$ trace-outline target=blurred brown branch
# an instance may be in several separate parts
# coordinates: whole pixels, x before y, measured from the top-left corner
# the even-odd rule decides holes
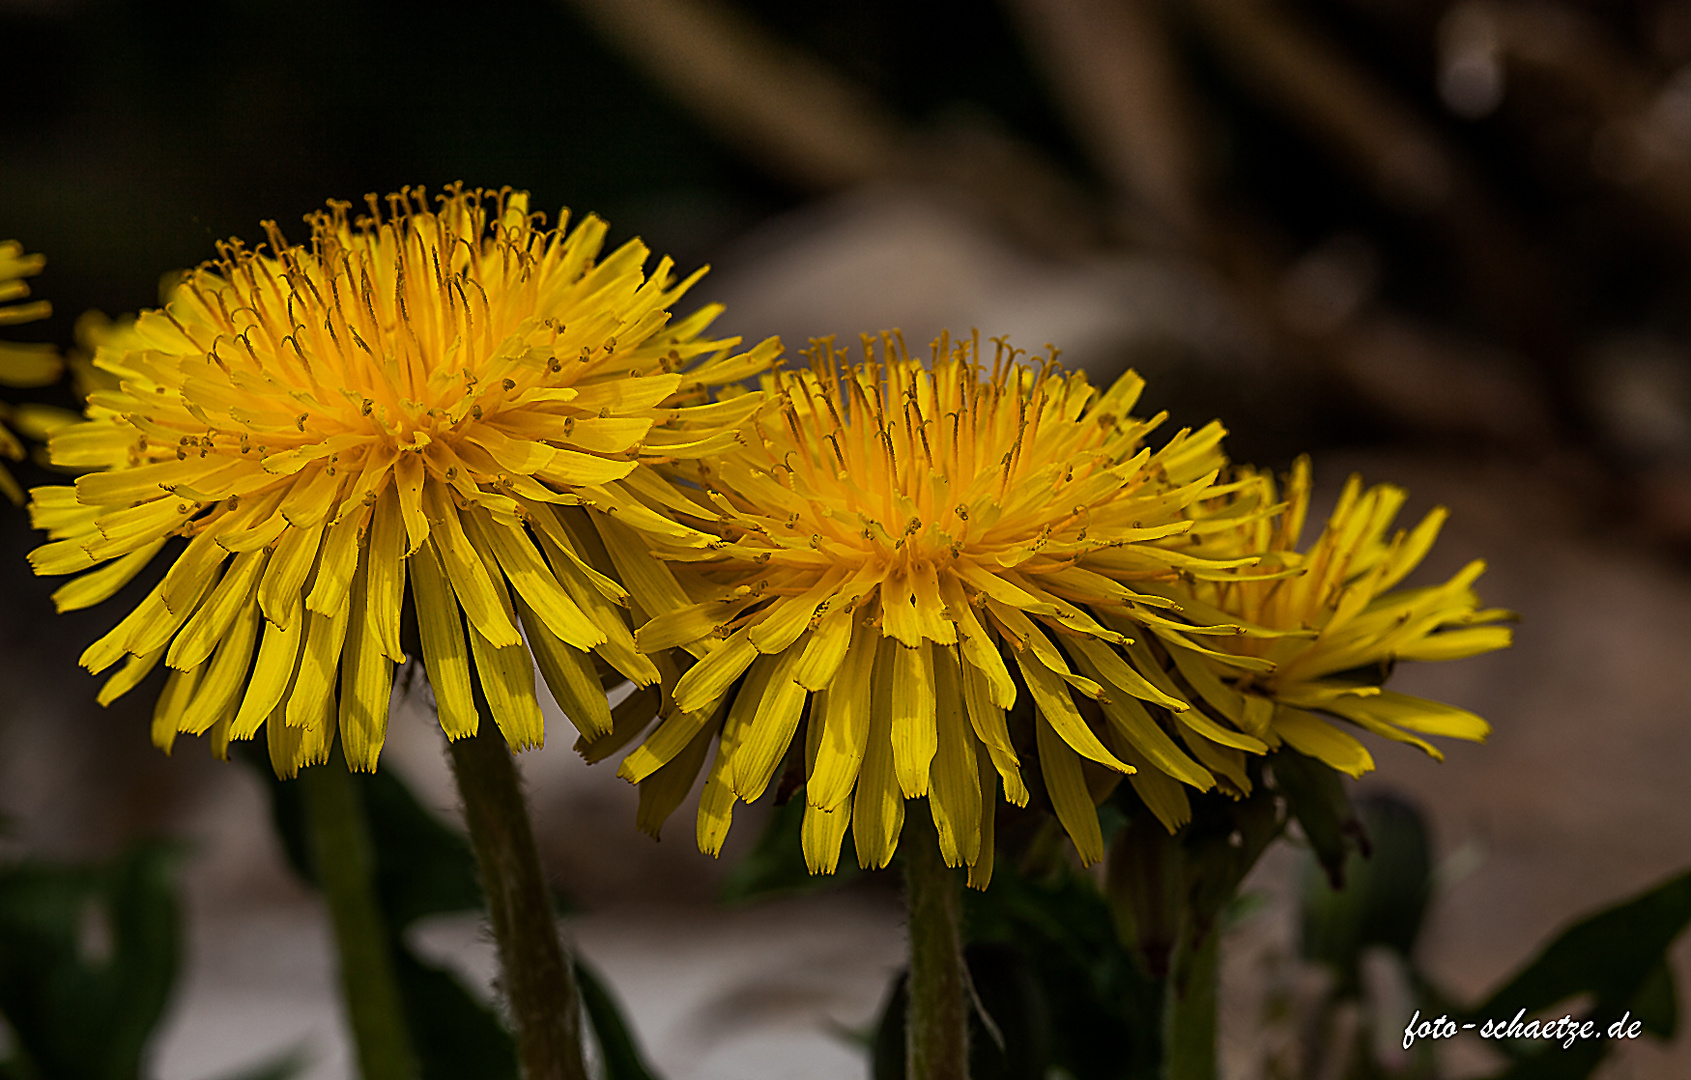
[[[1154,0],[1010,0],[1009,7],[1020,21],[1071,124],[1119,195],[1149,212],[1160,228],[1190,238],[1200,227],[1200,203],[1210,181],[1209,166],[1201,152],[1190,96],[1183,85],[1158,5]]]
[[[1447,15],[1447,24],[1461,18],[1477,31],[1489,32],[1500,59],[1519,80],[1549,86],[1560,93],[1547,106],[1567,113],[1569,105],[1581,112],[1589,131],[1589,167],[1600,180],[1650,207],[1675,234],[1678,244],[1691,248],[1691,82],[1682,76],[1661,80],[1647,59],[1629,52],[1589,15],[1565,5],[1542,2],[1502,3],[1467,1]]]
[[[782,178],[802,188],[820,193],[883,180],[937,182],[956,189],[1024,240],[1046,249],[1072,249],[1086,243],[1098,228],[1097,211],[1076,187],[1035,151],[1001,132],[979,128],[922,133],[818,60],[784,44],[734,10],[708,0],[566,0],[632,62],[717,133]]]
[[[1375,297],[1371,276],[1356,277],[1318,251],[1291,263],[1256,223],[1223,204],[1205,147],[1206,109],[1187,79],[1176,36],[1192,30],[1240,80],[1360,176],[1387,206],[1435,225],[1488,316],[1515,349],[1540,361],[1558,383],[1566,363],[1549,285],[1529,250],[1472,171],[1418,112],[1311,28],[1264,0],[1010,0],[1010,7],[1052,86],[1054,101],[1112,189],[1114,207],[1096,206],[1033,147],[993,130],[935,131],[914,126],[822,62],[779,41],[737,11],[708,0],[569,0],[606,38],[712,129],[777,175],[806,190],[825,192],[887,180],[937,184],[963,196],[1008,231],[1046,252],[1076,252],[1108,244],[1108,220],[1126,224],[1128,235],[1198,259],[1220,273],[1243,310],[1271,335],[1277,353],[1336,388],[1412,427],[1536,445],[1555,426],[1545,401],[1509,354],[1390,311]]]

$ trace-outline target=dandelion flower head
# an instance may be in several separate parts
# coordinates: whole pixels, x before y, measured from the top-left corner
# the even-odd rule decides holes
[[[23,279],[39,273],[46,261],[40,254],[26,255],[18,241],[0,241],[0,326],[14,325],[45,319],[52,311],[46,300],[24,302],[31,290]],[[0,384],[15,387],[35,387],[51,383],[59,377],[61,366],[55,350],[49,345],[18,343],[0,341]],[[0,455],[20,461],[25,451],[15,435],[0,423]],[[22,502],[23,494],[9,471],[0,465],[0,491],[14,502]]]
[[[1083,761],[1121,774],[1148,760],[1203,788],[1210,775],[1167,742],[1145,733],[1140,698],[1186,710],[1137,672],[1131,648],[1145,621],[1182,626],[1164,598],[1135,591],[1133,582],[1226,571],[1255,560],[1218,561],[1159,544],[1195,526],[1184,510],[1211,490],[1221,465],[1219,425],[1177,433],[1153,451],[1146,440],[1161,419],[1130,416],[1143,384],[1132,372],[1102,392],[1054,360],[1025,364],[1002,342],[990,369],[979,363],[978,341],[939,339],[930,365],[911,359],[897,337],[864,338],[861,364],[825,341],[810,352],[810,365],[765,377],[766,405],[745,445],[700,460],[697,473],[721,548],[668,550],[691,594],[643,626],[636,637],[643,651],[690,645],[700,657],[674,684],[670,712],[622,762],[620,775],[642,785],[641,825],[653,832],[691,787],[717,737],[698,817],[700,849],[718,852],[736,802],[756,800],[778,774],[805,717],[803,846],[811,872],[832,872],[848,826],[862,866],[885,866],[896,849],[907,799],[926,797],[947,863],[968,866],[977,885],[990,874],[992,814],[999,785],[1013,804],[1028,802],[1021,755],[1035,752],[1047,794],[1087,861],[1102,857],[1102,843]],[[1006,715],[1026,693],[1034,707],[1019,746]],[[607,748],[632,739],[621,727]],[[590,759],[610,752],[588,743]]]
[[[1443,755],[1424,735],[1482,741],[1491,729],[1481,717],[1457,707],[1383,689],[1381,683],[1397,660],[1453,660],[1507,647],[1511,643],[1510,612],[1483,608],[1472,586],[1486,566],[1473,560],[1444,583],[1409,589],[1395,588],[1428,554],[1448,514],[1437,507],[1410,530],[1392,530],[1407,493],[1389,484],[1364,488],[1360,476],[1350,477],[1323,529],[1305,551],[1297,550],[1312,495],[1309,460],[1299,459],[1280,493],[1271,474],[1242,469],[1233,493],[1193,508],[1200,517],[1228,511],[1230,504],[1245,501],[1274,509],[1206,538],[1208,548],[1267,551],[1280,572],[1231,581],[1214,578],[1187,584],[1184,604],[1195,616],[1234,620],[1255,632],[1223,640],[1220,650],[1203,655],[1171,643],[1167,650],[1176,671],[1203,706],[1261,743],[1265,751],[1284,745],[1355,777],[1373,768],[1372,755],[1351,732],[1358,729],[1417,746],[1438,760]],[[1238,658],[1270,660],[1272,670],[1241,670]]]
[[[699,275],[677,282],[667,258],[646,275],[647,250],[634,240],[599,258],[607,226],[596,218],[548,230],[523,193],[452,189],[432,200],[410,187],[351,217],[347,202],[308,216],[309,241],[295,246],[268,222],[269,243],[252,250],[233,240],[171,290],[165,305],[108,334],[94,361],[118,386],[91,394],[85,420],[52,437],[54,463],[88,471],[74,485],[35,489],[32,516],[52,539],[30,555],[39,574],[79,574],[54,593],[61,611],[101,603],[166,551],[169,568],[133,610],[81,657],[93,673],[123,663],[99,693],[103,704],[126,692],[162,662],[171,671],[154,711],[153,739],[167,750],[178,732],[210,733],[215,751],[265,728],[273,764],[282,776],[326,757],[337,728],[351,768],[373,770],[382,745],[409,584],[424,664],[447,735],[475,732],[474,677],[512,748],[539,745],[543,731],[523,629],[555,694],[586,733],[610,728],[596,661],[643,685],[659,678],[625,622],[626,591],[608,572],[599,520],[614,513],[619,530],[655,529],[677,548],[711,541],[648,508],[663,483],[648,465],[720,449],[756,399],[707,403],[712,388],[757,374],[779,349],[774,341],[746,354],[701,336],[718,309],[709,307],[671,323],[669,309]]]

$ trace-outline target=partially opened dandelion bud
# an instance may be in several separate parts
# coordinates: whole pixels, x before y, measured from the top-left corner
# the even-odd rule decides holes
[[[691,456],[728,446],[753,400],[706,405],[709,389],[756,373],[775,356],[775,342],[742,355],[702,334],[718,310],[710,306],[671,324],[669,310],[698,276],[676,282],[667,258],[646,276],[647,249],[633,240],[599,261],[606,226],[596,218],[548,230],[523,193],[453,190],[432,200],[409,187],[352,217],[345,202],[308,217],[310,239],[295,246],[268,222],[269,245],[220,244],[220,258],[187,274],[162,307],[109,334],[94,363],[120,384],[90,396],[86,420],[52,438],[54,462],[89,471],[73,486],[37,488],[31,513],[53,540],[30,554],[38,574],[80,574],[54,594],[61,611],[105,601],[179,539],[161,582],[81,659],[95,673],[123,662],[99,695],[109,703],[162,663],[172,671],[155,710],[154,741],[168,750],[177,733],[210,733],[218,750],[263,728],[279,775],[325,759],[337,725],[352,769],[373,770],[382,746],[407,594],[414,600],[424,663],[449,737],[476,731],[472,668],[511,747],[538,746],[543,734],[524,631],[572,719],[590,734],[610,727],[591,653],[638,684],[656,682],[658,669],[633,647],[623,587],[583,553],[598,541],[585,506],[616,513],[622,528],[653,528],[678,549],[712,540],[653,513],[645,504],[662,485],[640,462]]]
[[[1354,777],[1375,767],[1370,751],[1350,732],[1354,729],[1417,746],[1438,760],[1444,755],[1422,735],[1482,741],[1491,729],[1481,717],[1457,707],[1383,689],[1382,683],[1397,660],[1453,660],[1508,647],[1512,639],[1507,610],[1482,608],[1472,585],[1486,567],[1476,559],[1444,583],[1406,590],[1394,588],[1427,556],[1448,514],[1441,506],[1410,530],[1391,530],[1406,497],[1404,490],[1384,484],[1365,489],[1359,476],[1350,477],[1322,531],[1304,552],[1297,549],[1311,497],[1310,461],[1299,459],[1279,494],[1271,475],[1244,468],[1226,495],[1193,506],[1207,551],[1225,553],[1265,552],[1265,571],[1235,580],[1212,578],[1187,583],[1172,592],[1194,617],[1237,621],[1248,633],[1219,641],[1217,649],[1202,654],[1171,638],[1163,642],[1177,677],[1202,707],[1273,749],[1285,745]],[[1180,807],[1152,801],[1152,808],[1167,822],[1180,818],[1185,796],[1176,789],[1165,794]],[[1273,509],[1271,514],[1238,512],[1246,507]]]
[[[51,312],[50,304],[43,300],[22,303],[31,291],[23,279],[39,273],[46,261],[41,255],[25,255],[19,242],[0,240],[0,326],[14,325],[45,319]],[[0,384],[20,388],[47,385],[59,379],[62,366],[56,351],[49,345],[0,341]],[[25,455],[23,446],[5,424],[0,424],[0,455],[18,461]],[[0,465],[0,492],[15,503],[22,503],[23,493],[9,471]],[[13,421],[12,410],[0,405],[0,419]]]
[[[891,337],[864,341],[865,359],[855,366],[828,342],[811,352],[809,367],[765,377],[767,405],[746,445],[700,460],[698,476],[724,544],[713,550],[668,548],[695,602],[660,613],[636,633],[642,651],[689,644],[700,657],[673,685],[673,707],[621,764],[620,775],[643,786],[643,826],[653,831],[690,788],[717,738],[698,816],[698,843],[708,853],[719,851],[735,802],[756,800],[781,771],[803,723],[804,850],[811,872],[833,872],[848,826],[862,866],[885,867],[898,845],[907,799],[927,798],[946,865],[971,867],[971,881],[983,887],[991,872],[992,814],[1000,784],[1009,802],[1027,803],[1022,754],[1035,752],[1049,799],[1087,862],[1104,853],[1084,762],[1118,774],[1151,767],[1205,789],[1213,777],[1147,719],[1141,700],[1186,714],[1188,707],[1141,672],[1144,625],[1158,624],[1172,637],[1218,629],[1181,622],[1170,600],[1136,589],[1139,581],[1226,575],[1254,558],[1214,559],[1162,543],[1194,528],[1186,508],[1215,492],[1221,427],[1178,432],[1154,448],[1148,438],[1161,419],[1130,416],[1143,382],[1130,372],[1104,392],[1049,359],[1025,365],[1001,342],[992,367],[981,366],[975,341],[939,340],[931,366],[914,359]],[[1189,739],[1237,739],[1201,715]],[[1008,710],[1030,699],[1029,729],[1013,735]]]

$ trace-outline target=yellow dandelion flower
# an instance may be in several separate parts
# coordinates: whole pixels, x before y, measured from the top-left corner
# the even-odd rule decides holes
[[[264,727],[274,765],[283,776],[326,757],[337,726],[352,768],[374,769],[384,735],[409,579],[422,655],[445,732],[455,739],[477,730],[473,675],[513,749],[539,745],[543,730],[524,633],[551,688],[584,733],[610,729],[595,658],[636,683],[655,683],[659,670],[635,648],[599,532],[604,514],[616,514],[618,530],[654,529],[677,548],[712,540],[652,511],[664,485],[643,462],[683,458],[726,446],[756,398],[706,405],[710,390],[766,368],[779,343],[735,356],[729,342],[700,337],[719,309],[710,306],[671,325],[669,309],[699,275],[676,282],[667,258],[646,276],[647,250],[635,240],[598,259],[607,227],[595,217],[549,231],[521,193],[453,190],[431,203],[421,189],[405,189],[352,220],[345,202],[308,217],[310,241],[293,246],[268,222],[269,249],[232,242],[173,289],[165,306],[106,332],[94,364],[119,382],[90,396],[86,419],[51,439],[56,464],[92,471],[70,486],[35,489],[32,516],[52,539],[30,555],[39,574],[81,574],[54,593],[61,611],[105,601],[171,545],[167,572],[131,613],[81,657],[93,673],[127,660],[99,693],[103,704],[126,692],[162,661],[171,670],[154,713],[153,739],[167,750],[178,732],[211,733],[215,751]]]
[[[718,736],[697,820],[700,849],[719,851],[736,802],[758,799],[781,768],[806,713],[804,850],[811,872],[832,872],[848,826],[862,866],[885,867],[897,846],[907,799],[927,796],[946,863],[970,866],[977,885],[990,875],[992,810],[1000,782],[1009,802],[1027,803],[1020,755],[1035,752],[1048,796],[1086,861],[1102,857],[1102,844],[1088,774],[1094,764],[1118,774],[1149,765],[1206,788],[1212,777],[1146,719],[1141,700],[1184,711],[1225,740],[1237,738],[1151,683],[1136,670],[1139,625],[1153,621],[1181,640],[1195,628],[1173,618],[1169,600],[1134,589],[1135,582],[1228,572],[1254,559],[1214,560],[1154,543],[1193,528],[1185,509],[1210,492],[1221,463],[1219,425],[1178,433],[1155,451],[1145,441],[1161,420],[1130,417],[1143,384],[1132,372],[1103,392],[1055,364],[1021,365],[1002,342],[991,370],[979,366],[977,341],[936,343],[931,368],[909,358],[900,341],[864,339],[865,363],[853,367],[828,343],[811,352],[809,367],[765,378],[766,407],[745,446],[699,462],[700,483],[725,547],[664,552],[690,565],[691,600],[653,618],[636,635],[643,651],[691,644],[700,657],[673,686],[671,711],[622,764],[619,775],[642,785],[641,826],[652,832],[687,794]],[[644,717],[632,713],[613,737],[583,749],[595,761],[634,738]],[[1032,703],[1025,739],[1015,739],[1006,717],[1025,689]]]
[[[1443,754],[1422,735],[1482,741],[1491,729],[1481,717],[1457,707],[1383,689],[1380,682],[1398,660],[1450,660],[1492,651],[1510,645],[1509,611],[1482,608],[1473,587],[1485,564],[1474,560],[1444,583],[1414,589],[1395,589],[1429,552],[1448,514],[1438,507],[1411,530],[1390,531],[1407,495],[1389,484],[1364,489],[1360,477],[1351,476],[1319,537],[1303,553],[1296,550],[1310,501],[1310,464],[1299,459],[1278,502],[1273,477],[1242,469],[1233,494],[1194,508],[1206,550],[1271,552],[1264,563],[1280,570],[1231,581],[1211,578],[1166,591],[1194,617],[1237,621],[1248,633],[1225,640],[1220,651],[1202,654],[1165,640],[1175,674],[1203,706],[1271,747],[1288,746],[1355,777],[1373,768],[1372,755],[1345,725],[1414,745],[1439,760]],[[1240,670],[1239,658],[1270,661],[1273,670]],[[1180,809],[1152,804],[1167,822]]]
[[[50,304],[45,300],[17,303],[29,295],[30,289],[22,279],[38,274],[46,262],[41,255],[24,255],[22,246],[15,241],[0,241],[0,326],[20,324],[46,318],[51,312]],[[55,350],[49,345],[25,344],[0,341],[0,384],[19,388],[42,386],[54,382],[60,375],[61,365]],[[14,434],[0,423],[0,454],[17,461],[23,457],[23,447]],[[9,471],[0,465],[0,490],[15,503],[22,503],[23,494]],[[10,409],[0,415],[11,420]]]

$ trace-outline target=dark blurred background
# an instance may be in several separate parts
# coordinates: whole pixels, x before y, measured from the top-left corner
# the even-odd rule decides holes
[[[539,207],[593,211],[687,267],[715,265],[692,298],[727,302],[724,331],[788,341],[900,326],[918,344],[945,327],[1055,346],[1102,381],[1130,364],[1151,378],[1147,401],[1183,424],[1225,418],[1234,456],[1281,468],[1306,451],[1329,490],[1354,466],[1413,488],[1412,511],[1444,501],[1459,512],[1432,571],[1483,553],[1496,567],[1485,594],[1526,614],[1515,652],[1404,679],[1486,713],[1499,734],[1441,766],[1382,750],[1380,782],[1419,796],[1435,820],[1449,874],[1429,945],[1433,967],[1469,995],[1497,981],[1565,918],[1691,863],[1691,816],[1680,793],[1691,741],[1679,676],[1691,633],[1691,3],[1680,0],[1031,0],[796,4],[757,0],[538,0],[484,5],[0,0],[0,234],[50,258],[34,286],[56,315],[11,334],[70,346],[77,315],[152,305],[161,275],[211,256],[213,242],[275,218],[286,230],[327,198],[454,182],[529,189]],[[148,687],[102,713],[74,657],[118,616],[116,608],[58,617],[21,557],[34,544],[21,511],[0,519],[0,798],[10,850],[96,855],[150,830],[200,838],[191,891],[196,966],[157,1064],[170,1080],[308,1030],[324,1077],[341,1075],[316,916],[276,862],[252,779],[191,743],[169,760],[147,746]],[[608,961],[671,1076],[749,1076],[796,1045],[820,1075],[854,1075],[856,1058],[815,1017],[860,1023],[898,954],[898,923],[869,892],[820,923],[879,926],[876,950],[839,946],[863,971],[826,981],[792,957],[816,947],[818,918],[789,913],[796,942],[742,986],[727,954],[694,958],[720,976],[688,999],[670,978]],[[685,809],[656,848],[632,834],[629,793],[572,758],[561,738],[529,764],[553,870],[585,903],[584,946],[609,956],[641,934],[607,914],[665,895],[684,956],[720,870],[691,852]],[[397,726],[390,758],[445,810],[452,798],[422,722]],[[1691,1071],[1684,1039],[1676,1049],[1632,1048],[1607,1075],[1678,1077]],[[1229,1060],[1236,1076],[1269,1075],[1256,1035],[1236,1035]],[[277,1032],[277,972],[293,972],[297,1024]],[[705,1036],[727,999],[750,1034]],[[443,928],[443,951],[479,949],[474,932]],[[1262,975],[1230,975],[1246,1011]],[[65,388],[12,395],[70,404]]]

